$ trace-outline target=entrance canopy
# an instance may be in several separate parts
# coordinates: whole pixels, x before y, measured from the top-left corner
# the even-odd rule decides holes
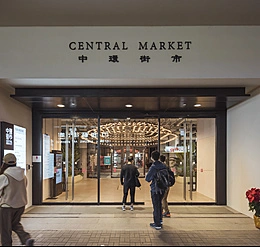
[[[12,97],[31,107],[57,114],[60,112],[74,112],[83,113],[104,114],[108,112],[115,117],[119,113],[121,117],[138,117],[139,114],[149,117],[175,113],[183,114],[185,118],[189,112],[211,111],[224,110],[237,104],[248,98],[249,96],[243,87],[233,87],[231,88],[108,88],[104,89],[96,88],[87,88],[89,89],[80,88],[17,88],[14,95]],[[126,107],[127,104],[131,104],[132,107]],[[62,109],[57,106],[62,105]]]

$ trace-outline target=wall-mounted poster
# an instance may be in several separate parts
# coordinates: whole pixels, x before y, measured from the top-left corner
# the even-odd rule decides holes
[[[111,157],[109,156],[104,156],[104,165],[111,165]]]
[[[62,182],[62,155],[63,154],[59,153],[54,154],[56,155],[55,159],[56,165],[55,163],[56,171],[56,184],[58,184]]]
[[[54,176],[54,154],[50,153],[50,136],[46,134],[43,134],[43,179],[53,178]]]
[[[25,169],[26,171],[26,129],[22,127],[15,125],[14,126],[14,152],[16,156],[17,160],[17,166],[19,166]]]
[[[4,122],[1,122],[1,134],[2,138],[1,153],[2,157],[8,153],[14,153],[17,159],[17,166],[18,166],[25,169],[25,174],[26,172],[26,128]]]

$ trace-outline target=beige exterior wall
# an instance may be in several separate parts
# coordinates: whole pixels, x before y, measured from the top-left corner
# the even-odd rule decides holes
[[[31,109],[23,104],[11,98],[9,94],[13,94],[13,89],[0,84],[0,121],[4,121],[13,124],[26,128],[26,164],[32,165],[32,116]],[[32,169],[26,170],[26,174],[28,179],[28,185],[27,189],[28,193],[28,202],[27,207],[32,206]]]

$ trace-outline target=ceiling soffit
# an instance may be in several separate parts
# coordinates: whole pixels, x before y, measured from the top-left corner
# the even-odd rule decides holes
[[[163,113],[181,111],[224,110],[236,104],[241,102],[249,97],[245,92],[245,88],[241,87],[235,88],[230,88],[145,88],[109,88],[105,89],[95,88],[88,89],[68,88],[17,88],[12,96],[15,99],[30,107],[42,110],[47,110],[55,112],[63,112],[88,111],[93,113],[110,112],[124,112],[125,114],[137,112],[156,113]],[[124,108],[127,103],[133,104],[133,108]],[[57,104],[64,104],[65,108],[57,108]],[[195,108],[194,104],[201,104],[201,108]]]

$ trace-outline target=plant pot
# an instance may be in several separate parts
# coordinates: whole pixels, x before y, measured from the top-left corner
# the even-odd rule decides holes
[[[254,213],[254,221],[256,228],[260,229],[260,217],[255,215]]]

